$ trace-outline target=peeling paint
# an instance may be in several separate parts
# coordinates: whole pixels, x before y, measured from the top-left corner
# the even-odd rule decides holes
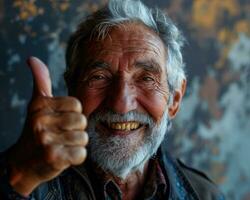
[[[181,157],[191,165],[206,172],[219,186],[229,200],[244,200],[249,199],[250,189],[250,159],[249,155],[250,149],[250,125],[249,121],[250,117],[250,31],[249,19],[250,5],[246,0],[227,0],[223,1],[215,0],[202,0],[184,1],[178,0],[156,1],[144,1],[149,5],[154,6],[159,4],[176,22],[186,35],[188,43],[187,47],[189,52],[185,52],[183,61],[187,62],[188,83],[187,94],[183,100],[181,109],[174,121],[173,133],[167,142],[174,154]],[[9,4],[0,2],[0,10],[5,11],[0,13],[0,20],[5,26],[0,35],[1,51],[0,87],[4,94],[1,100],[0,110],[3,111],[0,119],[10,118],[16,126],[0,123],[0,136],[3,140],[0,146],[0,151],[14,142],[17,137],[24,119],[26,106],[31,94],[32,78],[28,69],[20,65],[26,61],[27,54],[40,57],[48,66],[51,73],[53,87],[55,94],[65,94],[66,89],[63,83],[62,74],[65,68],[65,62],[64,58],[66,43],[71,32],[76,29],[76,24],[85,16],[101,7],[108,0],[82,1],[59,1],[55,0],[45,1],[27,0],[29,1],[13,0]]]

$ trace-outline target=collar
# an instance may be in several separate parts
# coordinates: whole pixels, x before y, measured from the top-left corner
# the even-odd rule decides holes
[[[158,162],[160,166],[161,172],[160,174],[163,174],[163,177],[165,177],[166,185],[167,186],[165,190],[169,193],[169,198],[172,199],[187,199],[198,200],[199,198],[197,194],[192,187],[188,180],[183,173],[179,167],[177,161],[170,156],[167,151],[163,149],[162,144],[161,146],[158,150],[157,154]],[[90,183],[90,177],[87,175],[92,173],[89,173],[86,167],[86,164],[78,166],[72,167],[74,171],[84,179],[90,190],[93,198],[91,199],[102,199],[100,198],[95,198],[96,194],[98,194],[93,188],[97,188],[95,184],[91,181]],[[99,188],[103,189],[105,184],[102,184]],[[161,184],[159,184],[157,188],[162,188]],[[120,188],[115,184],[112,180],[112,184],[116,185],[117,188]],[[93,175],[95,180],[96,177],[97,179],[97,176]],[[152,194],[151,192],[147,192],[146,195],[151,193]],[[104,182],[102,183],[108,183],[109,181]],[[153,192],[156,189],[152,189]],[[105,185],[108,186],[109,184]]]
[[[166,179],[164,175],[159,162],[157,158],[151,158],[149,162],[149,171],[148,176],[147,176],[143,193],[143,199],[151,199],[156,196],[161,199],[160,197],[166,196],[167,188],[168,188]]]
[[[93,167],[92,167],[90,162],[87,162],[86,166],[87,170],[83,171],[84,173],[88,172],[88,175],[91,181],[92,185],[95,185],[95,194],[97,195],[97,199],[122,199],[122,193],[118,185],[107,173],[100,168],[101,169],[97,168],[93,173]],[[145,180],[145,184],[143,188],[143,190],[140,196],[141,198],[139,199],[151,199],[154,197],[162,197],[166,195],[167,189],[167,182],[165,178],[164,174],[162,170],[158,159],[156,157],[150,159],[149,164],[148,173]]]

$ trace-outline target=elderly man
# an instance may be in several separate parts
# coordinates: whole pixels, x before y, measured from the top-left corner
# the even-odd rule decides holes
[[[175,116],[178,111],[186,86],[186,80],[184,71],[181,50],[183,38],[175,25],[160,10],[148,8],[138,1],[126,0],[110,0],[107,6],[87,18],[78,28],[69,41],[66,55],[67,69],[65,77],[70,97],[53,97],[51,90],[51,83],[49,73],[46,67],[39,59],[32,57],[28,59],[28,64],[31,69],[34,80],[34,89],[22,135],[17,143],[1,156],[0,199],[76,200],[109,199],[177,199],[184,200],[203,199],[223,199],[213,183],[201,173],[187,167],[161,150],[160,146],[170,126],[170,122]]]

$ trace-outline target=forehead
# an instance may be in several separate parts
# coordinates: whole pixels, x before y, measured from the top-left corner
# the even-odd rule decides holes
[[[99,40],[91,41],[89,52],[89,57],[95,58],[106,59],[110,58],[113,59],[115,54],[115,58],[134,59],[146,58],[150,59],[152,58],[156,60],[160,64],[164,64],[166,56],[166,51],[163,43],[159,36],[153,31],[141,24],[137,23],[126,23],[128,24],[123,24],[112,28],[107,35],[103,40]]]

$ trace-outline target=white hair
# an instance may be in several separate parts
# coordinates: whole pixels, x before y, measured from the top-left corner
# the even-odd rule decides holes
[[[74,84],[79,74],[79,63],[84,51],[86,51],[86,47],[83,44],[95,37],[97,39],[103,39],[112,27],[123,25],[128,22],[139,22],[151,29],[160,37],[164,44],[167,51],[167,64],[166,66],[168,85],[171,92],[181,88],[182,81],[186,78],[181,50],[184,42],[184,38],[181,33],[169,17],[157,8],[151,9],[146,6],[139,0],[109,0],[108,4],[103,8],[92,14],[84,21],[80,24],[76,32],[73,34],[68,43],[68,47],[66,53],[66,57],[67,69],[65,73],[65,79],[69,88],[69,92],[74,89]]]

